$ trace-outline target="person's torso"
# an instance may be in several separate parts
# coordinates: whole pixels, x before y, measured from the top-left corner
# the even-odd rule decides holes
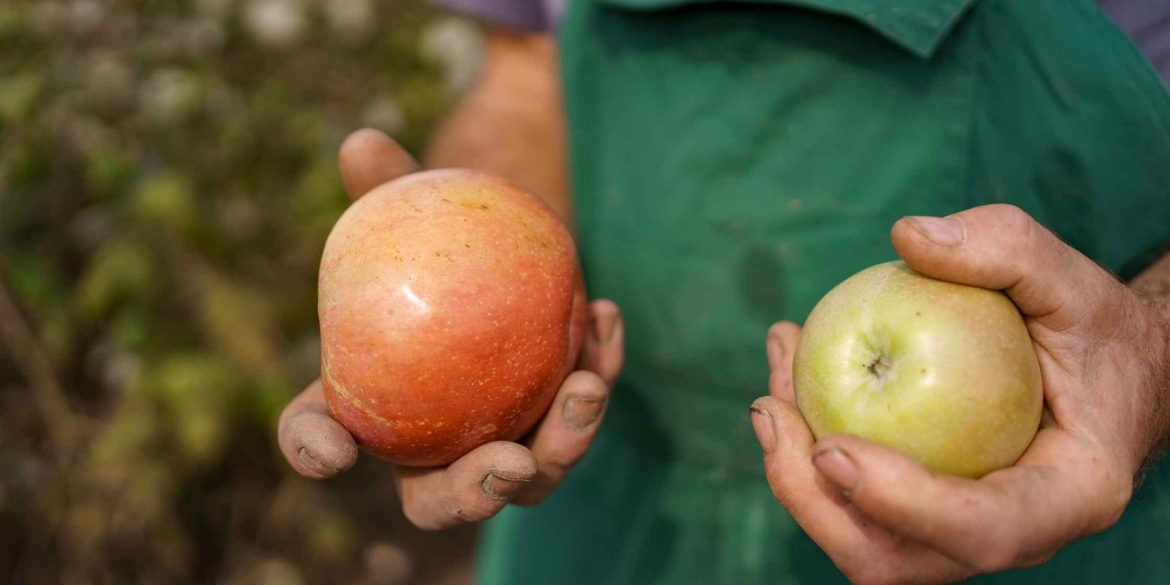
[[[841,578],[769,494],[747,410],[753,399],[768,392],[764,340],[768,326],[781,318],[801,322],[820,297],[851,273],[895,256],[887,235],[894,221],[907,214],[944,215],[993,201],[1017,204],[1089,256],[1127,277],[1152,258],[1170,236],[1170,101],[1156,71],[1090,0],[864,1],[839,0],[704,2],[683,0],[574,0],[561,30],[580,245],[591,296],[615,299],[626,317],[627,363],[597,445],[558,496],[539,510],[512,513],[510,521],[534,534],[568,525],[587,536],[567,537],[567,545],[608,552],[605,561],[582,565],[574,555],[545,555],[549,566],[602,583],[827,582]],[[1170,501],[1161,488],[1162,469],[1137,497],[1120,525],[1019,578],[1087,582],[1129,575],[1129,582],[1170,581],[1170,561],[1152,554],[1170,543]],[[538,571],[489,562],[488,574],[537,577]],[[512,534],[514,547],[529,538]]]

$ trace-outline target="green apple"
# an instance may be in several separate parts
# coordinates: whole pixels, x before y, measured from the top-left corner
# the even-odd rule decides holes
[[[1015,463],[1037,432],[1044,402],[1039,364],[1023,319],[1013,302],[1002,292],[945,282],[922,275],[899,261],[872,266],[839,284],[818,303],[806,321],[795,352],[793,378],[798,407],[816,438],[843,432],[904,452],[931,471],[975,478]]]

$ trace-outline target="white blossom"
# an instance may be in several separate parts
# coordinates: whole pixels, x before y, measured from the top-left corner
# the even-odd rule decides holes
[[[272,49],[286,49],[297,45],[308,30],[308,22],[303,5],[295,0],[252,0],[244,9],[243,20],[245,27],[259,45]]]
[[[198,77],[194,74],[180,69],[166,68],[154,72],[142,87],[140,101],[145,114],[153,121],[164,124],[174,123],[187,118],[199,109],[203,100],[203,87]]]
[[[466,20],[455,17],[446,17],[427,25],[422,32],[419,50],[423,57],[442,66],[444,70],[447,89],[453,95],[459,95],[468,90],[478,75],[483,51],[483,38],[478,28]]]
[[[323,9],[331,31],[340,41],[348,43],[356,43],[367,39],[374,30],[376,16],[372,0],[323,0]]]
[[[85,69],[85,91],[87,100],[97,108],[104,111],[116,111],[132,102],[134,95],[134,76],[131,67],[116,55],[103,52],[93,56]]]
[[[102,3],[95,0],[75,0],[70,6],[70,24],[75,33],[82,36],[87,36],[96,32],[100,27],[106,16],[106,10]]]
[[[399,105],[389,96],[379,96],[372,99],[363,110],[363,122],[366,126],[380,130],[390,135],[396,135],[406,128],[406,117]]]

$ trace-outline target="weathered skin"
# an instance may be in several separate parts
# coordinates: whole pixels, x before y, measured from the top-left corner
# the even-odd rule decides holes
[[[446,465],[476,447],[492,441],[519,439],[542,417],[576,362],[587,323],[587,306],[575,248],[569,232],[542,202],[502,179],[474,171],[450,170],[420,173],[378,187],[357,201],[336,224],[326,244],[319,275],[319,311],[322,339],[322,381],[329,409],[367,451],[399,465],[431,466]]]
[[[829,434],[851,434],[901,451],[935,471],[974,478],[1015,463],[1037,433],[1044,403],[1038,362],[1024,321],[1014,304],[1001,292],[939,281],[916,273],[901,262],[891,262],[866,269],[836,287],[818,303],[808,318],[794,353],[793,378],[798,407],[817,439]]]

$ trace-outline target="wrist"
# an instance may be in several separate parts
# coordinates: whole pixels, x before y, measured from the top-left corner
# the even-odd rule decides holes
[[[1136,348],[1143,359],[1147,372],[1145,385],[1147,389],[1145,413],[1151,427],[1150,438],[1139,472],[1143,471],[1158,460],[1170,447],[1170,298],[1155,298],[1139,293],[1138,296],[1145,311],[1141,313],[1146,332],[1142,337],[1142,347]]]

